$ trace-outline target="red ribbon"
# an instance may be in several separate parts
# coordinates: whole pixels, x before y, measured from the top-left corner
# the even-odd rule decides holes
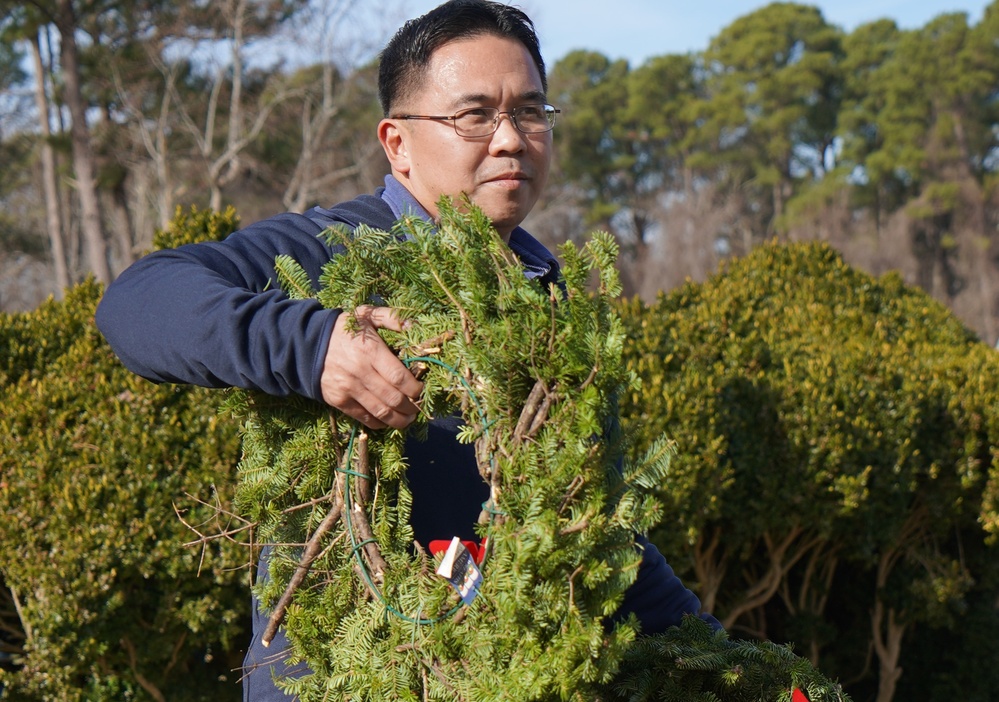
[[[461,542],[471,555],[476,564],[481,564],[486,552],[485,541],[480,545],[472,541],[461,540]],[[446,552],[451,543],[451,540],[432,540],[429,544],[429,549],[432,555],[437,555]]]

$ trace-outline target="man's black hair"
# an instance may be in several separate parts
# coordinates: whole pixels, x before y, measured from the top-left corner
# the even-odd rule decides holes
[[[422,16],[408,21],[400,28],[381,53],[379,71],[379,99],[384,115],[388,117],[391,107],[413,87],[421,84],[422,76],[435,50],[453,41],[486,35],[515,39],[525,46],[539,71],[543,89],[547,92],[547,77],[537,35],[532,20],[522,11],[514,7],[489,0],[449,0]]]

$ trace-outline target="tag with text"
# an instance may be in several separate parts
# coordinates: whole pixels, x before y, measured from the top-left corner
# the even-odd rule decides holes
[[[458,537],[454,537],[450,543],[441,563],[436,572],[447,580],[458,592],[462,600],[466,605],[471,604],[478,592],[482,579],[481,572],[476,565],[472,555]]]

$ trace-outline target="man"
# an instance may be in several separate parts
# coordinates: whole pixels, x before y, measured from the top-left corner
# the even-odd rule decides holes
[[[488,0],[452,0],[403,26],[380,55],[379,96],[384,115],[376,130],[392,170],[383,190],[328,209],[316,208],[303,215],[283,214],[247,227],[220,243],[207,243],[154,253],[136,263],[109,287],[96,315],[99,326],[127,367],[153,381],[254,388],[277,395],[301,394],[336,407],[371,428],[404,428],[414,419],[422,386],[379,337],[378,328],[399,330],[404,322],[391,308],[367,307],[357,311],[357,330],[348,329],[346,315],[323,309],[314,301],[293,301],[271,286],[274,256],[280,253],[293,255],[317,282],[322,265],[337,253],[316,236],[330,223],[366,224],[385,229],[407,212],[432,220],[442,194],[457,200],[464,193],[483,211],[524,265],[525,274],[548,283],[558,279],[556,259],[519,226],[534,206],[548,177],[556,109],[546,104],[547,81],[534,26],[522,11]],[[486,492],[476,469],[472,446],[456,443],[454,419],[438,419],[431,424],[429,441],[407,443],[408,477],[414,498],[412,524],[418,540],[474,538],[473,526]],[[638,580],[628,591],[619,616],[635,611],[646,633],[660,632],[701,607],[654,547],[642,541],[645,550]],[[259,641],[267,616],[255,609],[254,640],[247,655],[244,698],[255,701],[284,699],[272,678],[299,673],[285,669],[281,652],[288,642],[280,635],[265,652]]]

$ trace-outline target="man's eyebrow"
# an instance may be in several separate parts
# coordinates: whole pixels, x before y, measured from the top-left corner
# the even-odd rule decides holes
[[[461,109],[470,105],[488,105],[495,102],[495,97],[482,93],[468,93],[456,97],[450,104],[450,109],[456,110]],[[518,97],[519,102],[523,104],[540,103],[545,103],[547,99],[545,93],[539,90],[531,90],[520,94]]]

